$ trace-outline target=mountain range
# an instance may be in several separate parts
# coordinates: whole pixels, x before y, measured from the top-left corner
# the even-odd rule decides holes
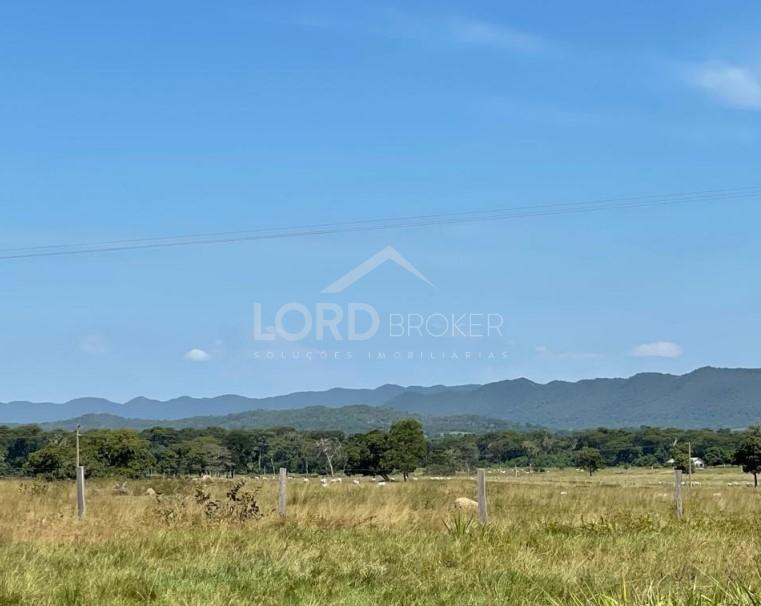
[[[380,406],[351,405],[335,408],[320,406],[282,410],[256,410],[220,416],[198,416],[181,419],[159,421],[143,419],[132,419],[106,414],[89,414],[71,419],[41,424],[44,430],[74,430],[78,425],[83,429],[123,428],[141,430],[160,425],[181,429],[188,428],[203,429],[209,427],[221,427],[227,429],[289,427],[299,430],[337,430],[349,434],[365,432],[375,429],[388,429],[394,421],[404,418],[417,418],[428,435],[437,435],[462,432],[477,433],[515,429],[527,430],[533,427],[526,425],[518,425],[509,421],[473,415],[432,416],[418,414]]]
[[[123,404],[99,398],[79,398],[62,404],[15,401],[0,405],[0,424],[41,423],[50,427],[69,426],[78,418],[102,427],[168,425],[180,427],[220,426],[233,427],[306,424],[305,429],[351,417],[344,425],[355,427],[385,426],[399,415],[411,414],[453,431],[469,431],[465,427],[492,428],[526,425],[563,429],[595,427],[628,427],[644,425],[683,427],[743,427],[761,420],[761,369],[736,369],[704,367],[683,375],[640,373],[628,378],[599,378],[573,382],[557,381],[542,384],[523,378],[500,381],[483,385],[435,386],[430,387],[386,385],[373,389],[334,389],[262,398],[228,395],[211,398],[181,397],[166,401],[138,397]]]

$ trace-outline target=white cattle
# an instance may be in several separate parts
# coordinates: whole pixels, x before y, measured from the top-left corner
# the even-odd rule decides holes
[[[478,511],[478,502],[472,499],[465,497],[457,497],[454,502],[454,508],[461,511]]]

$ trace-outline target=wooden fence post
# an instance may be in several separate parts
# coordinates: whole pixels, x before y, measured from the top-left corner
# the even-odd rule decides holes
[[[77,465],[76,470],[76,482],[77,504],[77,513],[79,518],[82,519],[85,517],[86,508],[85,497],[85,470],[84,466]]]
[[[486,524],[488,520],[487,500],[486,489],[486,478],[485,469],[479,468],[477,471],[477,484],[478,506],[479,520],[481,524]]]
[[[287,468],[280,468],[279,473],[278,507],[278,512],[283,518],[286,514],[287,484]]]
[[[676,468],[674,481],[675,481],[674,491],[675,505],[675,510],[676,516],[678,520],[682,520],[684,513],[683,507],[682,488],[682,470]]]

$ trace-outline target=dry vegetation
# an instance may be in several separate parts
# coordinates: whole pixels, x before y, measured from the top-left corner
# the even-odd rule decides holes
[[[608,471],[589,479],[575,470],[526,475],[489,474],[490,523],[485,530],[450,509],[457,496],[475,496],[475,482],[469,478],[399,482],[380,487],[363,480],[359,487],[347,481],[326,487],[294,477],[289,483],[288,517],[283,522],[275,512],[277,482],[250,480],[243,492],[255,491],[259,514],[239,516],[225,495],[234,483],[222,479],[203,486],[222,512],[213,514],[196,497],[198,480],[160,480],[129,482],[127,494],[113,494],[114,481],[89,482],[87,520],[74,519],[74,484],[8,480],[0,483],[0,604],[326,604],[746,604],[761,604],[761,526],[761,492],[745,486],[748,478],[730,469],[697,474],[700,486],[685,490],[687,517],[681,524],[673,519],[670,471]],[[149,485],[161,495],[158,499],[144,494]]]

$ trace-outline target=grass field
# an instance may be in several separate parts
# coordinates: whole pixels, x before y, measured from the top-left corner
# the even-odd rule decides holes
[[[475,497],[475,482],[469,478],[399,482],[380,487],[364,479],[359,487],[348,481],[326,487],[294,477],[289,483],[288,516],[282,521],[275,512],[277,484],[274,480],[250,480],[262,513],[257,520],[209,519],[193,497],[198,480],[160,480],[127,482],[128,494],[114,494],[114,481],[88,481],[88,511],[85,521],[75,519],[73,483],[46,483],[12,480],[0,481],[0,604],[191,604],[195,605],[274,604],[761,604],[761,492],[745,486],[749,478],[734,469],[698,472],[699,487],[685,488],[686,520],[677,523],[672,514],[672,474],[669,470],[641,471],[607,470],[590,478],[573,470],[521,475],[491,473],[488,486],[490,522],[485,529],[452,511],[451,504],[457,496]],[[216,480],[202,486],[223,502],[231,480]],[[143,493],[150,485],[162,495],[160,501]]]

